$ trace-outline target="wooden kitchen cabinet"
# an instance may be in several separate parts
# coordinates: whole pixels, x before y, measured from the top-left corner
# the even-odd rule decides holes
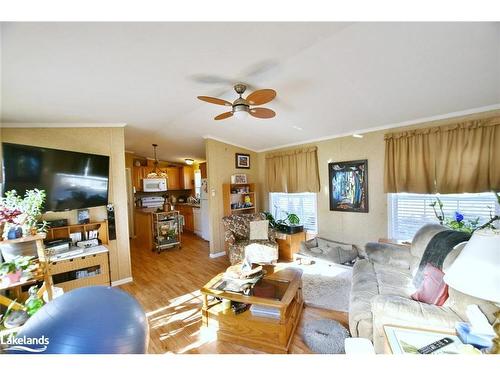
[[[167,167],[166,169],[168,181],[167,184],[168,186],[168,190],[177,190],[181,189],[179,168],[177,167]]]
[[[207,177],[207,166],[205,161],[204,163],[200,163],[199,166],[201,177],[202,179],[206,179]]]
[[[150,171],[150,167],[142,166],[134,166],[132,172],[132,181],[134,188],[135,186],[136,191],[143,191],[143,179],[147,177],[147,175]]]
[[[183,166],[181,167],[180,168],[180,181],[181,189],[183,189],[190,190],[194,188],[194,168],[191,166]]]
[[[188,205],[177,205],[176,208],[179,212],[180,214],[184,216],[184,229],[188,231],[193,232],[194,230],[194,223],[193,210],[192,206]]]

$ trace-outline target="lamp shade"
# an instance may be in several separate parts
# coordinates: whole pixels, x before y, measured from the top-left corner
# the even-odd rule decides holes
[[[444,281],[453,288],[463,293],[499,304],[500,302],[500,231],[488,229],[476,231],[466,245],[444,276]]]

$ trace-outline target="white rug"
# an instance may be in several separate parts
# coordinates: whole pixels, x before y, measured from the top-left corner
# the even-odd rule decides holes
[[[310,306],[332,310],[348,312],[352,275],[352,268],[347,268],[343,266],[333,264],[318,263],[311,265],[300,265],[294,264],[294,267],[300,267],[303,271],[302,279],[303,283],[303,295],[306,304]]]

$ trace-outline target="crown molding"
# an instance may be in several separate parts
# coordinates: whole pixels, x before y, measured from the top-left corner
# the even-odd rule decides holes
[[[202,137],[204,138],[202,139],[209,139],[224,143],[229,145],[233,146],[254,152],[259,152],[259,151],[240,144],[237,144],[219,137],[215,137],[210,135],[206,135]]]
[[[460,111],[454,112],[411,120],[374,127],[361,130],[356,130],[348,132],[340,133],[317,138],[313,138],[301,141],[263,149],[252,150],[259,153],[271,151],[305,144],[318,142],[338,138],[350,136],[354,134],[358,134],[362,135],[368,133],[384,130],[403,127],[441,120],[449,119],[469,115],[477,114],[490,111],[500,110],[500,103],[488,106],[481,107]]]
[[[6,122],[4,123],[0,123],[0,127],[5,128],[120,128],[128,126],[126,123],[18,123]]]

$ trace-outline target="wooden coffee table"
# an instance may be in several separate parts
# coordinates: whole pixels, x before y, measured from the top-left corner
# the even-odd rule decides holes
[[[248,296],[241,294],[213,289],[222,279],[223,274],[219,274],[207,283],[201,290],[203,298],[202,319],[205,326],[216,328],[219,340],[241,345],[269,353],[288,353],[293,336],[300,319],[303,307],[302,284],[301,277],[302,273],[301,269],[286,268],[284,269],[276,269],[272,272],[267,274],[256,286],[266,295],[259,297],[252,295]],[[239,314],[235,314],[230,307],[229,301],[242,302],[260,307],[274,309],[278,313],[276,317],[266,317],[257,315],[249,309]]]

